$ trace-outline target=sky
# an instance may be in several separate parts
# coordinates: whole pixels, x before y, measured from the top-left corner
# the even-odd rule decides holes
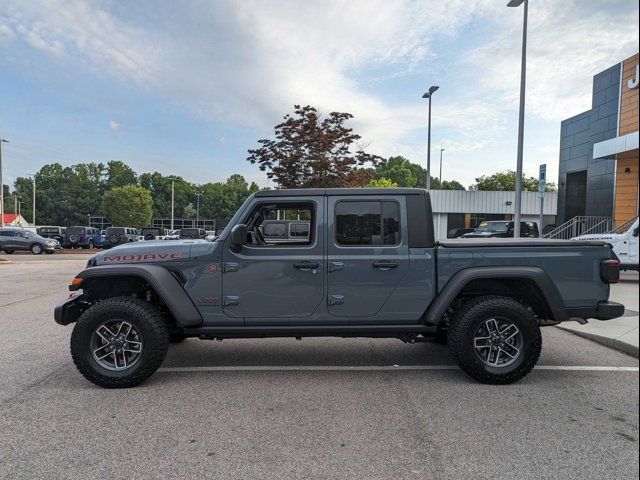
[[[0,137],[11,141],[3,145],[3,169],[6,183],[37,170],[47,163],[69,164],[123,160],[138,172],[157,171],[199,183],[224,180],[235,172],[262,186],[272,185],[264,173],[246,161],[248,149],[256,147],[258,139],[272,136],[273,128],[296,104],[317,106],[321,112],[344,111],[355,115],[350,123],[368,152],[383,156],[402,155],[414,162],[426,165],[426,100],[420,98],[430,85],[439,85],[432,104],[432,175],[438,176],[440,151],[443,147],[443,178],[471,185],[476,177],[515,168],[523,8],[506,8],[507,0],[342,1],[214,0],[169,1],[3,0],[0,12]],[[592,76],[638,51],[639,2],[630,0],[530,0],[527,72],[524,171],[537,177],[538,165],[546,162],[549,181],[557,180],[560,121],[591,108]]]

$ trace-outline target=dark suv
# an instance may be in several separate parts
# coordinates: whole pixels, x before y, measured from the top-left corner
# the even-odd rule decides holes
[[[138,241],[138,233],[137,229],[129,227],[108,227],[105,234],[105,248],[115,247],[115,246],[131,242]]]
[[[461,238],[514,238],[514,222],[512,221],[500,220],[502,221],[482,221],[473,232],[464,234]],[[528,237],[537,238],[540,236],[537,224],[533,222],[521,222],[521,228],[520,237]]]
[[[183,228],[180,230],[179,239],[205,239],[207,235],[206,231],[204,229],[194,228]]]
[[[41,236],[45,238],[50,238],[55,239],[61,244],[63,243],[65,231],[66,231],[66,227],[56,226],[42,226],[37,228],[37,233]]]
[[[65,248],[74,248],[93,249],[96,247],[101,245],[102,241],[99,230],[93,227],[79,226],[73,226],[67,228],[63,238],[62,246]]]

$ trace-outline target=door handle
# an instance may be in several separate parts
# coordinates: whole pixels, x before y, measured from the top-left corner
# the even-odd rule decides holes
[[[303,261],[301,262],[297,262],[293,264],[294,268],[295,268],[303,270],[316,269],[320,266],[318,262],[307,261]]]
[[[379,269],[386,270],[398,267],[398,263],[396,262],[390,261],[386,261],[382,260],[384,261],[376,261],[373,263],[373,267]]]

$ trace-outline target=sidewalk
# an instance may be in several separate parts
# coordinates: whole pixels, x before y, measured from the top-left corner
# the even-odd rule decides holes
[[[611,287],[611,300],[623,303],[626,308],[625,316],[615,319],[606,321],[590,320],[588,324],[582,325],[576,322],[567,322],[557,326],[562,329],[638,358],[639,354],[639,292],[638,273],[622,273],[621,282]]]

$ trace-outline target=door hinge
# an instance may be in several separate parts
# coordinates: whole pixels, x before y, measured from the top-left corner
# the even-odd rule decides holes
[[[342,295],[329,295],[328,298],[328,304],[329,306],[338,305],[342,305],[344,302],[344,296]]]
[[[224,272],[235,272],[239,270],[240,266],[238,263],[230,262],[226,262],[224,265]]]
[[[227,306],[238,305],[239,303],[239,297],[237,296],[224,296],[223,301],[223,306]]]

